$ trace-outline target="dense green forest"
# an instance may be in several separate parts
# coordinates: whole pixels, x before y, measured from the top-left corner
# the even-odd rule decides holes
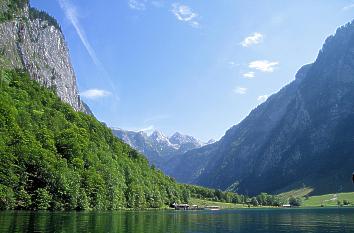
[[[20,11],[28,4],[28,0],[1,0],[0,3],[0,22],[13,19],[18,13]]]
[[[28,6],[28,0],[1,0],[0,3],[0,22],[11,20],[15,17],[18,17],[20,11],[22,11],[27,4]],[[56,19],[49,15],[47,12],[36,9],[37,8],[30,7],[29,10],[29,18],[32,20],[37,19],[48,22],[48,25],[53,26],[60,30],[62,29]]]
[[[279,200],[274,196],[263,194],[253,198],[230,192],[190,185],[177,184],[173,179],[166,176],[160,171],[149,165],[145,157],[115,137],[110,129],[93,117],[80,112],[76,112],[68,105],[64,103],[51,91],[30,80],[27,73],[19,70],[0,70],[0,209],[71,210],[110,210],[128,208],[158,208],[170,205],[175,202],[182,202],[187,203],[190,197],[233,203],[246,203],[254,205],[280,205]]]
[[[56,19],[49,15],[47,12],[36,9],[37,8],[30,7],[29,10],[29,16],[31,20],[38,19],[47,22],[49,26],[53,26],[61,31],[61,28],[59,24]]]
[[[289,203],[293,206],[300,206],[302,201],[298,198],[291,197],[288,199],[281,198],[280,196],[267,194],[268,193],[261,193],[257,196],[251,197],[244,195],[239,194],[232,192],[222,191],[218,189],[212,189],[204,187],[192,185],[185,185],[185,189],[187,189],[189,193],[190,197],[195,198],[213,201],[240,204],[246,204],[250,206],[274,206],[278,207],[283,205]]]
[[[81,112],[76,112],[68,105],[64,103],[53,93],[31,80],[25,72],[0,70],[0,209],[53,209],[57,210],[68,209],[87,210],[85,209],[108,210],[123,208],[157,208],[176,202],[187,202],[189,197],[189,191],[183,186],[176,183],[170,178],[150,166],[144,157],[115,137],[108,128],[94,118]]]

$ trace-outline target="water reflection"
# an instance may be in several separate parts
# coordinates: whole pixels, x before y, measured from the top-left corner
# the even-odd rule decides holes
[[[244,210],[188,212],[178,211],[146,211],[96,212],[0,212],[0,232],[59,232],[66,233],[70,232],[74,233],[79,232],[111,233],[115,232],[138,233],[188,233],[245,232],[249,233],[258,232],[270,232],[274,233],[283,232],[354,232],[354,209],[336,208],[331,209],[297,209],[293,210],[273,209]]]

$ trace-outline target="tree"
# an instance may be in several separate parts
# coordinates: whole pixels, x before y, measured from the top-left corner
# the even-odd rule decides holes
[[[300,198],[290,197],[289,199],[289,203],[291,206],[295,206],[297,207],[302,205],[302,200]]]
[[[262,193],[260,194],[256,197],[259,204],[263,206],[265,206],[269,203],[267,203],[267,198],[268,194],[266,193]]]
[[[250,203],[254,206],[258,206],[259,205],[258,201],[256,197],[252,197],[250,201]]]
[[[11,209],[15,206],[15,200],[14,193],[12,189],[13,188],[8,187],[4,185],[0,184],[0,210],[4,210]]]
[[[118,139],[112,134],[111,130],[93,117],[74,110],[67,104],[63,103],[55,94],[29,79],[28,74],[18,71],[0,70],[0,77],[1,81],[0,89],[0,209],[15,209],[36,210],[40,209],[63,210],[85,210],[89,209],[102,210],[111,210],[125,208],[132,208],[139,209],[148,207],[157,208],[178,201],[188,202],[189,196],[198,193],[214,197],[215,193],[213,189],[197,188],[190,192],[189,186],[180,185],[157,169],[151,168],[146,158]]]
[[[35,191],[34,199],[33,204],[34,202],[34,209],[39,210],[45,210],[49,209],[51,201],[52,201],[52,197],[50,193],[44,188],[40,188]]]

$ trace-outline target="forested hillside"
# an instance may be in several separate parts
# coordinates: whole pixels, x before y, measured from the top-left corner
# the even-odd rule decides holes
[[[110,210],[122,208],[135,208],[158,207],[181,201],[186,202],[189,196],[189,192],[159,171],[150,167],[146,159],[136,151],[116,138],[109,129],[94,118],[83,113],[74,111],[69,105],[62,102],[55,94],[29,79],[28,74],[22,71],[1,70],[0,77],[0,209],[51,209],[56,210],[69,209],[84,210],[88,209],[105,210]]]

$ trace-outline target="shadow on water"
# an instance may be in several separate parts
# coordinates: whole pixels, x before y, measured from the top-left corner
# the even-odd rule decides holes
[[[270,232],[274,233],[283,232],[354,232],[354,209],[348,208],[334,208],[330,209],[262,209],[240,210],[216,211],[133,211],[107,212],[8,212],[0,212],[0,232],[14,233],[17,232],[50,232],[69,233],[84,232],[111,233],[115,232],[138,233],[164,233],[168,232],[173,233],[188,233],[243,232],[251,233],[256,232]]]

